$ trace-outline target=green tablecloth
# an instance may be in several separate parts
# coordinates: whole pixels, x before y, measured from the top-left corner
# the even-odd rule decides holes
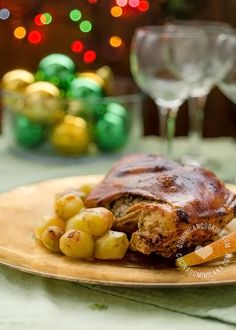
[[[164,289],[131,289],[82,285],[43,278],[23,273],[0,266],[0,329],[21,330],[46,329],[99,329],[103,330],[130,329],[196,329],[201,327],[205,330],[212,329],[234,329],[236,325],[236,286],[226,287]],[[59,158],[55,160],[38,156],[30,156],[24,153],[10,152],[6,147],[4,142],[0,140],[0,186],[2,191],[14,186],[55,177],[88,174],[96,174],[105,173],[119,155],[67,161]],[[231,181],[236,175],[236,147],[233,140],[227,139],[206,140],[203,146],[203,152],[211,158],[217,174],[227,181]],[[140,143],[136,151],[158,152],[158,145],[155,138],[147,138]],[[178,156],[186,147],[186,139],[178,139],[175,146],[175,152]]]

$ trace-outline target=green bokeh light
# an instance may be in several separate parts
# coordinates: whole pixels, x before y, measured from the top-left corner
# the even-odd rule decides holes
[[[80,30],[85,33],[87,33],[91,31],[92,29],[92,25],[90,21],[86,20],[85,20],[81,22],[79,28],[80,26]]]
[[[43,14],[41,19],[43,24],[47,25],[51,23],[52,21],[52,15],[49,13],[45,13]]]
[[[79,21],[82,16],[81,12],[77,9],[75,9],[71,11],[70,14],[70,19],[73,21]]]

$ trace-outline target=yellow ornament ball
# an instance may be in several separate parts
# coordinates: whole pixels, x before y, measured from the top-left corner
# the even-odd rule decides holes
[[[13,70],[6,73],[3,77],[1,86],[3,90],[2,96],[2,100],[3,106],[12,112],[20,112],[23,106],[23,100],[24,102],[22,95],[24,92],[27,86],[34,82],[34,78],[33,74],[25,70],[17,69],[18,70]]]
[[[64,114],[64,103],[62,98],[60,98],[60,92],[58,88],[54,85],[48,82],[43,82],[39,81],[32,84],[28,86],[25,90],[25,105],[23,111],[24,115],[25,115],[31,120],[35,122],[46,124],[54,124],[63,118]]]
[[[70,115],[66,115],[62,123],[61,123],[53,129],[51,136],[51,142],[57,151],[64,154],[73,155],[77,155],[85,153],[88,149],[90,141],[90,137],[89,130],[87,122],[83,119],[79,117],[75,117]]]
[[[114,95],[114,75],[110,67],[106,65],[101,67],[96,71],[96,75],[102,79],[103,83],[103,88],[105,92],[108,96],[113,95]]]
[[[8,91],[16,92],[19,93],[23,93],[27,86],[28,86],[34,82],[34,78],[33,74],[25,70],[21,69],[16,69],[18,70],[13,70],[8,72],[3,76],[2,81],[2,88]]]
[[[79,73],[78,76],[84,78],[88,78],[95,81],[103,90],[105,83],[104,81],[100,76],[93,72],[82,72],[84,73]]]

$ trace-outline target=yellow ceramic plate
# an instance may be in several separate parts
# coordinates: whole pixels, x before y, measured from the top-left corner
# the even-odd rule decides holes
[[[46,214],[51,211],[55,194],[69,187],[78,187],[81,183],[98,182],[103,178],[100,176],[83,176],[77,177],[59,178],[16,188],[8,192],[0,194],[0,263],[19,270],[43,276],[70,281],[120,286],[149,287],[174,286],[189,286],[232,283],[236,283],[236,263],[232,262],[226,269],[213,277],[208,279],[199,279],[178,270],[174,267],[167,266],[160,262],[153,264],[140,259],[134,256],[130,259],[118,262],[100,262],[96,261],[92,262],[80,260],[72,259],[62,255],[50,252],[45,248],[34,238],[33,229],[38,221]],[[194,270],[205,271],[209,271],[213,270],[215,265],[207,266],[195,267]],[[236,192],[236,186],[231,185],[228,187]]]

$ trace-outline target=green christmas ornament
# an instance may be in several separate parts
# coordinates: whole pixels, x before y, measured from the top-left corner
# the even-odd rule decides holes
[[[105,114],[106,114],[107,110],[107,105],[99,102],[93,102],[87,105],[87,112],[90,113],[95,122],[96,122],[101,119],[102,119]]]
[[[74,99],[82,99],[89,100],[99,98],[101,98],[103,95],[102,87],[94,80],[89,78],[79,77],[78,77],[71,82],[70,87],[67,93],[68,97]]]
[[[36,80],[41,81],[47,81],[52,83],[62,89],[67,90],[71,82],[74,78],[75,73],[76,69],[75,65],[71,58],[65,55],[61,54],[50,54],[42,59],[39,63],[38,70],[36,74]]]
[[[112,102],[114,103],[109,103],[107,106],[107,113],[108,113],[121,117],[123,120],[125,128],[128,130],[130,129],[131,121],[130,114],[121,104]]]
[[[18,115],[14,117],[13,122],[14,132],[16,141],[23,147],[31,149],[38,146],[39,145],[45,140],[46,136],[46,129],[43,125],[36,123],[31,122],[27,117],[20,115]]]
[[[124,118],[126,118],[128,113],[127,112],[127,111],[121,104],[117,103],[109,103],[107,106],[107,110],[110,114],[111,113],[115,114]]]
[[[106,112],[103,118],[98,121],[95,128],[95,140],[97,144],[100,149],[106,151],[110,151],[121,148],[123,146],[124,146],[127,141],[128,137],[128,133],[125,126],[124,121],[122,117],[115,114],[110,113]]]
[[[128,112],[121,104],[113,102],[109,102],[111,103],[103,103],[105,104],[99,103],[96,104],[96,103],[92,105],[93,109],[93,112],[95,116],[95,119],[98,120],[102,118],[105,114],[106,113],[111,113],[122,118],[123,118],[126,128],[129,129],[130,123],[130,116]]]

